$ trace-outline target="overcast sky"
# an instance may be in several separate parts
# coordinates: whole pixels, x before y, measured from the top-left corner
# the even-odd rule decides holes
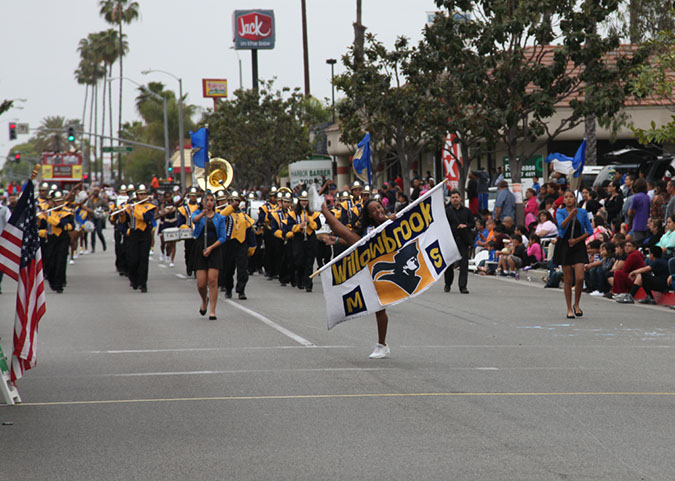
[[[237,53],[232,49],[232,11],[239,9],[273,9],[276,16],[276,49],[259,51],[259,74],[262,79],[277,77],[277,86],[304,87],[300,0],[233,1],[197,0],[182,2],[171,0],[138,0],[140,4],[140,19],[124,27],[130,50],[124,61],[124,75],[142,83],[161,80],[168,88],[178,90],[177,80],[162,74],[141,75],[141,71],[151,68],[166,70],[183,79],[183,89],[189,103],[204,107],[212,106],[212,100],[202,98],[201,78],[227,78],[231,91],[239,87],[239,71]],[[76,83],[73,73],[79,63],[78,42],[88,34],[110,28],[99,15],[97,0],[35,1],[15,1],[1,0],[0,17],[2,21],[0,59],[0,99],[26,98],[27,102],[14,104],[24,109],[12,109],[0,118],[0,164],[15,143],[24,142],[28,137],[22,136],[15,142],[8,141],[8,123],[12,120],[29,123],[35,129],[45,117],[60,115],[69,118],[81,118],[84,99],[84,87]],[[340,59],[353,40],[356,0],[307,0],[311,94],[322,100],[331,96],[330,67],[324,61],[329,58],[337,58],[336,74],[342,71]],[[427,12],[436,9],[433,0],[363,0],[363,24],[390,48],[397,36],[404,35],[416,41],[420,39]],[[125,81],[123,121],[139,118],[133,106],[137,92],[135,85]],[[251,55],[249,50],[240,50],[244,87],[251,87]],[[117,94],[114,95],[114,116],[117,124]],[[119,75],[116,64],[113,75]]]

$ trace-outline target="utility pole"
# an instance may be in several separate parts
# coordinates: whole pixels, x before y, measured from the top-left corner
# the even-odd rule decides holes
[[[308,50],[307,29],[306,6],[306,0],[301,0],[302,28],[303,53],[304,69],[304,74],[305,96],[310,96],[310,89],[309,66]]]

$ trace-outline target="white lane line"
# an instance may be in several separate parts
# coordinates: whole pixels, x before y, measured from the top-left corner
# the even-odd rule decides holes
[[[188,278],[186,276],[182,274],[177,273],[175,275],[179,278],[184,279]]]
[[[167,266],[163,264],[159,264],[158,263],[159,267],[164,268],[168,267]]]
[[[264,346],[242,347],[226,347],[204,348],[188,348],[154,349],[140,349],[118,350],[101,350],[79,351],[85,354],[127,354],[162,353],[185,352],[198,352],[221,351],[235,351],[258,350],[277,350],[304,349],[307,347],[318,349],[362,349],[364,346],[350,346],[344,345],[322,346],[313,345],[311,346],[294,345],[290,346]]]
[[[135,373],[125,373],[105,374],[93,375],[84,377],[139,377],[162,376],[202,375],[239,374],[266,373],[284,373],[307,372],[341,372],[378,371],[393,370],[396,368],[302,368],[298,369],[271,369],[249,370],[215,370],[193,371],[159,372]]]
[[[259,320],[302,345],[306,347],[315,347],[314,344],[298,335],[274,322],[266,317],[231,300],[224,299],[227,303]]]
[[[493,371],[497,371],[500,369],[496,367],[479,367],[474,369],[477,369],[475,370]]]

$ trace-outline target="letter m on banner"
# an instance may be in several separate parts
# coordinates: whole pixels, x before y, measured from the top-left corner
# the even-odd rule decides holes
[[[442,151],[442,158],[444,169],[444,175],[448,180],[450,190],[458,188],[460,178],[460,167],[463,163],[459,146],[457,142],[457,136],[452,133],[448,133],[445,138],[444,147]]]

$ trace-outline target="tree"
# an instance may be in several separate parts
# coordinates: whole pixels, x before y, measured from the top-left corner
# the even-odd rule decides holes
[[[99,0],[100,13],[108,24],[117,25],[119,34],[119,77],[123,78],[123,58],[126,52],[123,42],[124,37],[122,27],[124,23],[128,24],[137,19],[140,13],[140,7],[138,2],[129,0]],[[122,130],[122,103],[123,83],[120,79],[119,84],[119,106],[118,131]],[[121,153],[118,159],[118,169],[121,170]]]
[[[596,24],[602,22],[617,9],[617,2],[600,0],[587,0],[579,4],[574,0],[524,0],[517,2],[506,0],[437,0],[436,4],[444,10],[435,18],[447,27],[439,32],[437,42],[453,43],[458,48],[445,51],[448,70],[469,59],[471,69],[467,74],[472,80],[471,88],[479,90],[477,97],[482,99],[486,128],[496,128],[495,139],[502,144],[507,155],[514,185],[521,183],[521,170],[524,162],[551,140],[582,123],[586,115],[593,114],[599,118],[613,116],[620,111],[628,89],[626,82],[632,67],[644,61],[644,51],[619,51],[619,35],[614,33],[604,36],[596,32]],[[470,18],[459,16],[454,12],[471,12]],[[522,218],[522,204],[519,204],[519,219]],[[558,117],[555,124],[550,121],[556,113]]]
[[[673,84],[672,75],[675,70],[675,32],[671,30],[663,30],[656,38],[647,42],[653,48],[654,56],[650,59],[650,63],[641,65],[636,68],[636,77],[631,86],[631,92],[636,98],[641,99],[648,97],[655,97],[667,101],[668,108],[674,112],[673,103]],[[647,129],[638,128],[632,122],[630,126],[641,144],[657,143],[655,144],[670,143],[675,142],[675,113],[669,123],[659,127],[652,121],[651,128]]]
[[[12,106],[13,105],[13,101],[11,100],[3,100],[0,104],[0,115],[9,110]]]
[[[69,126],[74,126],[76,131],[82,129],[79,119],[71,119],[69,120],[62,116],[50,116],[44,118],[33,140],[31,139],[34,145],[35,151],[40,153],[48,151],[55,152],[66,152],[70,150],[70,143],[66,138],[66,131]]]
[[[371,150],[390,153],[400,163],[403,174],[404,192],[409,192],[410,183],[409,172],[413,163],[425,149],[436,150],[440,147],[444,134],[443,125],[438,125],[427,119],[435,112],[434,99],[427,94],[426,88],[418,83],[405,83],[404,72],[412,70],[409,66],[414,51],[403,36],[397,39],[394,49],[390,51],[371,34],[366,34],[367,45],[364,51],[363,60],[359,63],[353,47],[342,58],[346,72],[335,77],[334,85],[347,97],[335,106],[342,129],[341,140],[347,144],[357,144],[367,131],[371,134]]]
[[[292,162],[305,158],[311,154],[308,131],[308,110],[305,105],[306,99],[300,92],[300,88],[275,90],[272,81],[261,81],[259,90],[236,90],[233,99],[219,103],[217,110],[204,116],[201,123],[209,125],[211,143],[210,152],[213,156],[225,158],[234,164],[236,183],[241,187],[263,183],[274,183],[281,168]]]

